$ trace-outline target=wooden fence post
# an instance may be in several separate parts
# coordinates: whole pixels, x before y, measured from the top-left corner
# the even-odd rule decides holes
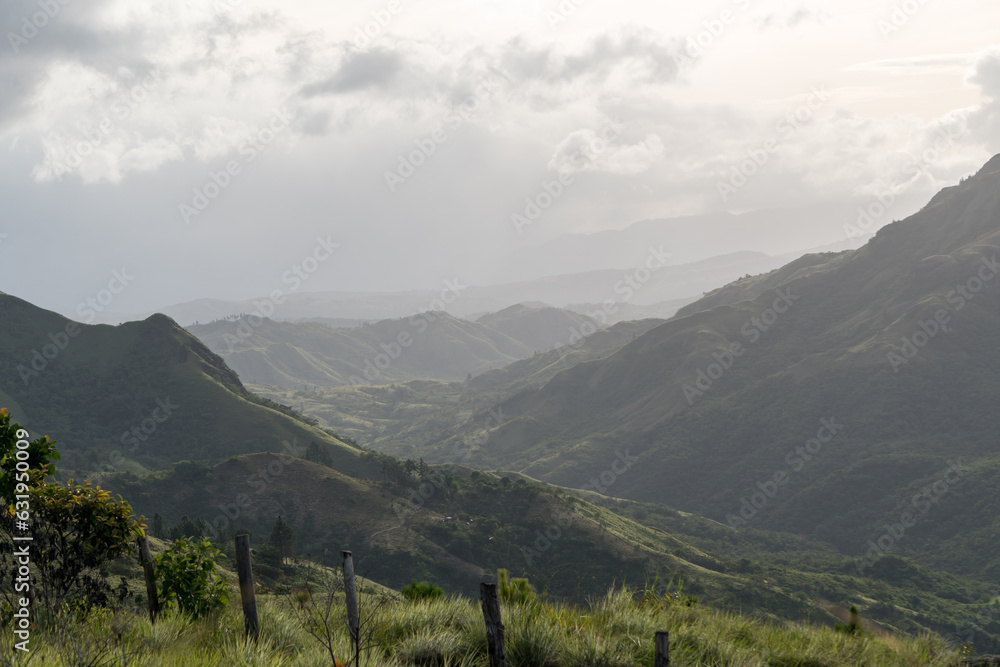
[[[143,532],[141,536],[137,537],[137,541],[139,552],[139,559],[144,571],[151,624],[155,623],[158,612],[158,596],[154,568],[154,564],[146,534]]]
[[[348,628],[355,651],[355,665],[359,665],[360,649],[359,625],[360,627],[358,602],[352,553],[352,551],[342,551],[345,592],[348,620]]]
[[[486,628],[489,658],[491,667],[507,667],[504,642],[504,627],[502,622],[496,583],[480,583],[480,595]]]
[[[245,623],[245,634],[255,640],[259,633],[259,623],[256,605],[250,548],[250,534],[235,535],[235,546],[238,578]]]
[[[666,631],[657,631],[655,635],[655,658],[654,667],[669,667],[670,662],[669,653],[669,633]]]

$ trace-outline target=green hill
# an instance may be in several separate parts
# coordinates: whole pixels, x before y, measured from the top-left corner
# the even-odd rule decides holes
[[[237,526],[265,537],[279,514],[297,531],[297,554],[310,553],[314,559],[335,558],[340,549],[352,549],[358,572],[396,589],[413,579],[436,581],[455,594],[473,592],[484,575],[503,567],[562,600],[601,596],[612,583],[670,588],[698,597],[706,604],[772,620],[798,619],[833,625],[840,610],[856,605],[885,631],[910,634],[932,631],[949,636],[988,606],[992,596],[977,582],[935,572],[898,558],[887,558],[863,578],[854,571],[853,561],[820,544],[791,536],[752,530],[739,536],[722,524],[653,505],[584,497],[529,482],[452,466],[408,474],[390,465],[379,480],[350,477],[323,465],[273,454],[242,455],[212,466],[187,463],[144,477],[123,473],[99,476],[101,485],[125,496],[139,513],[160,512],[168,526],[185,516],[212,524],[209,534],[226,546]],[[1000,645],[1000,623],[986,622],[976,641],[983,651]],[[384,464],[391,460],[370,454]]]
[[[974,176],[941,192],[918,214],[886,226],[863,248],[845,253],[808,256],[765,276],[745,279],[714,292],[605,359],[579,364],[556,375],[543,386],[502,398],[506,420],[468,458],[469,465],[513,469],[569,487],[591,486],[623,447],[639,459],[628,472],[600,485],[610,495],[665,504],[721,521],[808,535],[858,558],[862,570],[885,553],[911,555],[924,563],[1000,582],[1000,561],[994,549],[1000,530],[994,489],[1000,484],[1000,452],[995,441],[1000,419],[993,406],[1000,395],[996,333],[1000,328],[1000,280],[994,280],[1000,255],[1000,159],[998,155]],[[487,413],[482,411],[464,431],[428,435],[422,457],[449,461],[455,448]],[[822,419],[843,425],[831,439]]]
[[[0,391],[22,411],[20,421],[35,435],[46,434],[59,442],[65,466],[83,470],[132,469],[138,471],[161,468],[186,458],[219,461],[238,453],[284,450],[285,446],[304,447],[313,441],[326,444],[341,470],[362,472],[366,464],[355,450],[285,409],[248,392],[225,362],[166,316],[154,315],[146,320],[116,326],[78,324],[12,296],[0,294]]]

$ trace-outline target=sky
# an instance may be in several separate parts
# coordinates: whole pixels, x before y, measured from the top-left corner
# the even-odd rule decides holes
[[[380,291],[439,288],[451,279],[483,285],[518,278],[518,254],[564,235],[622,229],[637,221],[695,214],[889,203],[867,232],[909,213],[940,189],[976,171],[1000,146],[1000,6],[992,0],[841,0],[836,3],[735,0],[700,3],[580,0],[387,0],[350,2],[242,0],[4,0],[0,13],[0,290],[78,319],[85,299],[111,293],[107,311],[142,313],[197,298],[246,299],[290,288],[289,270],[301,291]]]

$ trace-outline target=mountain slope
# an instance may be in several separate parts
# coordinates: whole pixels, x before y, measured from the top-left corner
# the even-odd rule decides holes
[[[117,327],[79,324],[11,296],[0,295],[0,390],[15,401],[23,412],[16,417],[35,435],[46,434],[58,441],[66,466],[86,470],[124,467],[159,468],[184,459],[220,460],[235,454],[259,451],[281,451],[284,443],[326,443],[342,469],[361,471],[365,465],[356,450],[276,406],[247,392],[234,372],[220,358],[166,316],[159,315]]]
[[[859,557],[880,555],[869,542],[891,553],[911,553],[926,562],[1000,580],[1000,560],[989,546],[998,538],[997,505],[990,490],[1000,484],[1000,452],[995,437],[1000,418],[992,406],[1000,396],[1000,355],[994,342],[1000,325],[1000,287],[994,255],[1000,256],[1000,155],[975,176],[938,194],[920,213],[885,227],[861,249],[838,254],[809,256],[762,278],[725,287],[603,360],[580,364],[555,376],[545,386],[510,399],[503,406],[510,419],[492,433],[469,463],[518,469],[537,477],[570,486],[592,485],[622,446],[640,459],[627,475],[599,484],[613,495],[661,502],[743,527],[743,523],[815,536]],[[446,439],[423,455],[446,460],[453,443]],[[831,440],[821,419],[842,424]],[[963,475],[948,471],[961,459]]]
[[[899,559],[890,559],[864,577],[856,576],[850,560],[814,543],[786,535],[752,532],[738,540],[726,526],[661,507],[574,497],[561,490],[450,466],[428,472],[423,483],[429,490],[418,495],[420,479],[401,475],[394,482],[353,478],[312,462],[266,454],[242,455],[211,467],[188,464],[142,478],[119,474],[100,478],[102,485],[126,496],[141,513],[161,512],[168,526],[183,516],[206,519],[224,542],[237,526],[265,536],[279,514],[292,525],[297,535],[298,553],[310,552],[316,557],[350,548],[358,571],[395,589],[415,578],[434,580],[455,593],[473,590],[484,575],[502,567],[560,598],[599,596],[614,582],[659,584],[662,592],[673,582],[710,605],[773,619],[805,619],[830,624],[837,619],[830,610],[861,603],[864,615],[892,631],[915,634],[931,630],[945,634],[991,599],[978,582],[932,572]],[[983,650],[997,646],[999,624],[987,621],[976,639]],[[259,472],[270,469],[266,482]]]
[[[500,311],[478,317],[477,323],[498,331],[520,342],[537,353],[567,343],[573,330],[593,328],[595,323],[590,318],[571,311],[548,307],[533,308],[522,304],[516,304]]]

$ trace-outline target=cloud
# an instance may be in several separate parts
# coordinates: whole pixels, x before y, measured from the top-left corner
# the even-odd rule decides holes
[[[138,48],[141,30],[104,30],[96,18],[116,0],[96,0],[86,3],[55,4],[60,10],[50,17],[42,11],[36,0],[5,0],[0,11],[0,25],[4,26],[0,48],[0,88],[4,91],[0,98],[0,133],[35,111],[32,102],[39,89],[46,83],[51,65],[55,62],[80,62],[93,70],[109,74],[121,68],[141,68],[144,62],[143,49]]]
[[[403,57],[397,52],[391,52],[380,49],[373,49],[367,51],[351,53],[344,61],[336,73],[327,80],[304,87],[302,93],[306,98],[324,94],[332,94],[356,91],[372,87],[386,87],[399,73],[403,67]]]
[[[677,56],[681,53],[680,47],[668,41],[660,34],[648,28],[624,27],[593,37],[579,52],[564,53],[555,42],[535,47],[525,37],[516,37],[506,44],[501,57],[501,64],[517,78],[525,81],[538,80],[552,84],[567,84],[583,78],[592,83],[603,83],[616,75],[643,83],[661,84],[676,81],[678,74]]]
[[[796,7],[776,12],[771,12],[756,22],[759,28],[763,30],[771,28],[795,28],[805,23],[812,22],[823,24],[832,16],[827,11],[810,8],[801,4]]]
[[[609,124],[600,134],[590,129],[583,129],[572,132],[557,146],[551,159],[548,164],[548,169],[564,173],[597,172],[624,175],[636,175],[647,171],[663,159],[665,151],[663,141],[658,135],[650,133],[643,140],[633,144],[616,144],[610,139],[621,130]]]
[[[986,53],[978,60],[969,79],[970,82],[981,86],[984,99],[983,103],[971,112],[968,119],[969,128],[986,146],[988,151],[992,153],[1000,152],[1000,48]]]

